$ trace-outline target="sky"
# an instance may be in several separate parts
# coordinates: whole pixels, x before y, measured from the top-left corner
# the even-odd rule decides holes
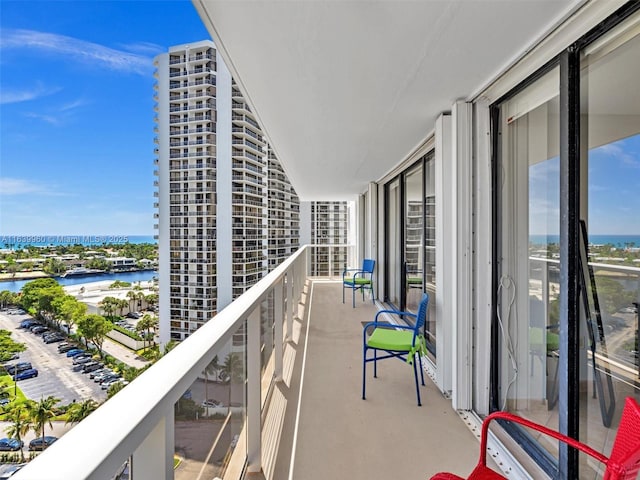
[[[190,1],[46,1],[0,0],[0,236],[39,235],[153,235],[154,149],[153,58],[172,46],[211,38]]]
[[[588,205],[589,233],[596,235],[640,235],[640,133],[590,149],[588,155]],[[546,234],[555,235],[559,234],[560,219],[559,214],[560,191],[559,178],[560,167],[559,158],[556,156],[544,162],[539,162],[529,168],[529,232],[538,235]]]

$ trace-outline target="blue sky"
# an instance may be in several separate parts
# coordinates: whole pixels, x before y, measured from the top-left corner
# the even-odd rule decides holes
[[[0,1],[0,235],[153,235],[154,169],[153,57],[171,46],[210,38],[190,1]]]
[[[640,133],[589,150],[588,170],[588,213],[590,234],[601,235],[640,235]],[[555,157],[550,160],[533,165],[530,169],[529,229],[532,234],[545,234],[558,235],[559,228],[559,158]]]

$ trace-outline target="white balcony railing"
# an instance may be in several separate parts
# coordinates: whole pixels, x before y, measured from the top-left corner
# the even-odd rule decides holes
[[[224,479],[240,479],[248,472],[261,470],[261,412],[266,393],[282,376],[283,348],[291,329],[309,268],[311,246],[300,249],[279,266],[205,324],[92,414],[72,429],[19,472],[13,478],[34,480],[79,479],[114,479],[126,464],[130,478],[155,480],[174,479],[174,409],[176,404],[197,380],[216,355],[233,340],[234,349],[238,338],[246,338],[246,372],[242,382],[246,389],[244,422],[228,456]],[[273,315],[274,345],[263,379],[261,372],[261,325],[266,301]]]

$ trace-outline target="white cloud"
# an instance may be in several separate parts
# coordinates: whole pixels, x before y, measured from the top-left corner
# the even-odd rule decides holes
[[[0,49],[25,49],[38,50],[44,52],[62,54],[79,62],[118,71],[148,76],[153,69],[152,59],[146,56],[114,49],[98,44],[62,35],[38,31],[17,29],[5,29],[0,40]]]
[[[142,55],[146,55],[155,56],[165,51],[165,47],[149,42],[139,42],[131,44],[125,44],[121,45],[123,49],[128,51],[137,53]]]
[[[29,101],[53,94],[61,90],[60,88],[54,87],[45,87],[41,84],[36,85],[36,86],[19,90],[12,90],[9,88],[3,87],[0,91],[0,104],[8,104]]]
[[[23,115],[30,118],[38,119],[55,126],[58,126],[62,124],[62,118],[51,115],[42,114],[33,112],[27,112]]]
[[[623,149],[619,142],[610,144],[603,145],[595,149],[596,152],[602,153],[608,156],[621,160],[623,164],[633,167],[640,167],[640,159],[636,158],[628,151]]]
[[[65,196],[68,194],[57,192],[47,185],[32,181],[18,178],[4,177],[0,177],[0,196],[8,196],[31,195],[38,194],[38,195],[61,196]]]

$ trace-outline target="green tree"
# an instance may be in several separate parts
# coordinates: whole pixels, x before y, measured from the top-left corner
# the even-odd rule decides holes
[[[40,302],[40,297],[41,291],[57,287],[61,289],[62,288],[56,280],[52,278],[43,278],[27,282],[21,289],[22,294],[20,298],[21,306],[30,313],[37,314]]]
[[[52,303],[55,310],[55,317],[59,326],[61,321],[65,323],[69,326],[69,330],[82,318],[87,315],[87,305],[78,301],[72,296],[68,295],[64,295],[63,297],[59,297]]]
[[[111,384],[107,390],[107,396],[108,400],[110,398],[124,388],[126,385],[121,382],[113,382],[115,383]]]
[[[119,305],[119,299],[115,298],[116,297],[106,296],[99,304],[98,302],[98,307],[102,309],[106,317],[111,318],[114,316],[117,309]]]
[[[155,331],[158,325],[158,319],[148,314],[145,314],[136,325],[136,331],[140,333],[145,343],[145,349],[146,347],[146,341],[148,340],[153,343],[154,336],[151,332],[151,329]]]
[[[123,310],[128,307],[129,303],[126,299],[118,299],[118,302],[117,307],[119,310],[119,315],[122,316],[123,314]]]
[[[6,330],[0,330],[0,362],[5,362],[12,359],[13,354],[21,352],[26,350],[26,346],[11,339],[11,332]]]
[[[205,378],[205,399],[209,399],[208,390],[208,382],[209,374],[213,374],[216,379],[218,378],[218,374],[220,370],[221,366],[219,363],[218,355],[215,355],[211,362],[206,366],[204,370]]]
[[[57,414],[56,406],[61,400],[52,396],[48,396],[47,398],[41,398],[40,402],[28,401],[26,404],[28,415],[31,421],[31,425],[36,435],[45,436],[45,427],[47,423],[52,429],[52,420]]]
[[[79,403],[75,403],[71,404],[67,410],[67,419],[65,424],[72,423],[78,423],[84,419],[88,416],[99,407],[99,404],[92,399],[89,399]]]
[[[111,264],[104,259],[102,258],[95,258],[86,262],[85,266],[88,268],[101,270],[108,271],[111,269]]]
[[[102,316],[97,314],[89,314],[78,322],[77,326],[77,330],[80,335],[84,337],[87,341],[91,341],[97,348],[101,358],[104,356],[102,348],[104,340],[107,334],[112,328],[111,324]]]
[[[159,295],[155,293],[153,293],[144,296],[144,301],[146,302],[148,309],[157,305],[159,300]]]
[[[66,264],[60,260],[56,258],[52,257],[53,258],[48,258],[45,262],[43,266],[43,272],[53,275],[60,275],[66,271]]]
[[[22,442],[22,439],[32,427],[32,421],[27,408],[24,402],[12,402],[3,408],[4,418],[9,423],[8,427],[3,431],[11,438],[15,438],[18,442]],[[25,462],[23,449],[20,448],[21,462]]]
[[[133,291],[135,290],[129,290],[126,295],[129,299],[129,311],[135,311],[135,308],[133,308],[133,303],[137,298],[137,292]]]
[[[5,308],[10,305],[14,305],[17,304],[18,299],[17,295],[12,292],[7,290],[2,290],[4,291],[0,291],[0,308]]]

